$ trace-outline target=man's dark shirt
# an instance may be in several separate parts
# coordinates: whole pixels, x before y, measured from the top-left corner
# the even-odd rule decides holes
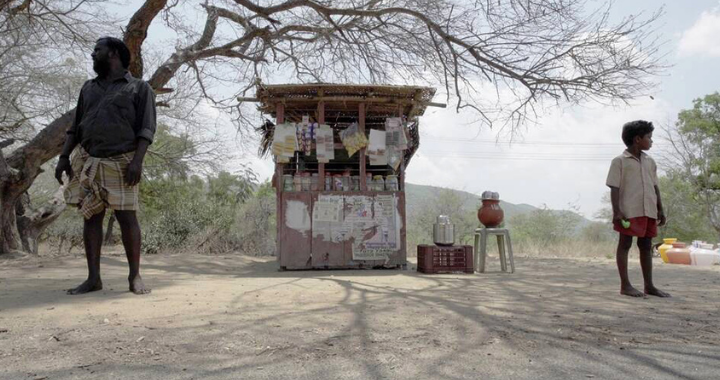
[[[152,88],[145,81],[132,77],[127,71],[124,76],[107,83],[106,89],[98,78],[89,80],[82,87],[78,101],[74,123],[67,133],[74,136],[91,157],[106,158],[137,150],[138,138],[143,138],[152,143],[156,127],[155,97]]]

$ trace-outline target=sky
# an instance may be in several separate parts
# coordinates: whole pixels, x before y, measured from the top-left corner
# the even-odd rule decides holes
[[[608,190],[604,184],[611,159],[621,153],[624,148],[620,136],[622,125],[629,120],[644,119],[660,124],[671,123],[680,110],[692,107],[692,100],[720,90],[720,37],[720,2],[716,0],[669,1],[634,0],[614,2],[611,15],[616,21],[627,15],[640,13],[651,14],[664,5],[664,14],[657,24],[657,37],[664,42],[662,50],[670,67],[658,79],[659,85],[653,95],[635,100],[628,106],[617,107],[589,104],[551,108],[524,129],[522,135],[510,144],[501,132],[472,123],[476,115],[455,112],[454,108],[429,108],[420,120],[421,141],[419,149],[407,169],[407,182],[418,184],[452,188],[479,194],[486,190],[497,191],[504,201],[557,209],[576,208],[589,219],[602,207],[601,198]],[[270,159],[261,160],[254,156],[255,149],[245,149],[241,157],[228,163],[229,170],[241,164],[249,164],[262,180],[272,176],[273,164]],[[148,42],[157,43],[171,38],[167,29],[155,25],[150,29]],[[231,127],[225,126],[224,132],[231,146],[241,147]],[[667,146],[657,132],[651,155]],[[137,9],[131,5],[140,0],[132,0],[129,7],[123,7],[117,11]],[[436,96],[435,101],[444,102],[444,97]],[[663,162],[658,157],[658,163],[662,168]]]

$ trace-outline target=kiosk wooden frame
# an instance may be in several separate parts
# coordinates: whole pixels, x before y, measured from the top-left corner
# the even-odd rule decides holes
[[[266,85],[259,84],[256,98],[241,98],[240,101],[255,101],[260,103],[259,110],[275,119],[275,124],[267,123],[262,128],[261,154],[267,154],[272,144],[274,126],[287,122],[300,123],[304,116],[312,122],[330,125],[335,131],[335,159],[329,163],[318,162],[312,155],[297,154],[287,163],[276,163],[273,185],[277,193],[277,242],[276,253],[281,270],[352,268],[400,268],[406,265],[405,169],[419,145],[418,119],[428,106],[444,107],[444,104],[430,102],[436,89],[425,87],[377,85],[338,85],[334,84]],[[338,136],[338,132],[352,123],[357,123],[360,131],[367,134],[370,129],[384,129],[385,118],[401,117],[407,120],[408,149],[402,152],[399,168],[370,166],[364,148],[349,158]],[[354,212],[352,202],[372,204],[370,217],[374,217],[382,205],[387,213],[389,200],[393,202],[394,221],[395,245],[369,260],[358,252],[365,254],[372,241],[380,234],[387,240],[386,227],[380,232],[378,226],[372,226],[366,230],[351,232],[341,223],[350,219],[350,213]],[[324,188],[326,174],[349,169],[359,178],[358,191],[332,191]],[[317,188],[309,191],[284,191],[283,175],[297,175],[301,172],[317,172]],[[313,214],[317,202],[329,199],[341,199],[340,223],[314,221]],[[371,188],[367,182],[367,173],[378,175],[396,175],[398,180],[398,191],[379,191]]]

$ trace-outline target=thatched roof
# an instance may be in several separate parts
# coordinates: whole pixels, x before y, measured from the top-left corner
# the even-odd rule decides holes
[[[435,93],[435,88],[410,86],[374,85],[305,84],[277,85],[265,85],[259,84],[256,96],[260,103],[259,109],[266,114],[276,117],[276,106],[279,102],[285,105],[285,117],[291,121],[296,116],[308,115],[315,116],[318,103],[321,99],[325,104],[325,116],[327,122],[336,119],[342,119],[344,115],[356,113],[360,103],[365,103],[367,119],[398,116],[399,112],[410,118],[422,115],[428,105],[434,105],[431,101]]]

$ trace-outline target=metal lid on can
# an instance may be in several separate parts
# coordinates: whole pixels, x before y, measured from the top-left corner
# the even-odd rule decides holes
[[[437,215],[436,222],[438,224],[450,224],[450,220],[449,216],[443,215],[439,215],[438,217]]]

